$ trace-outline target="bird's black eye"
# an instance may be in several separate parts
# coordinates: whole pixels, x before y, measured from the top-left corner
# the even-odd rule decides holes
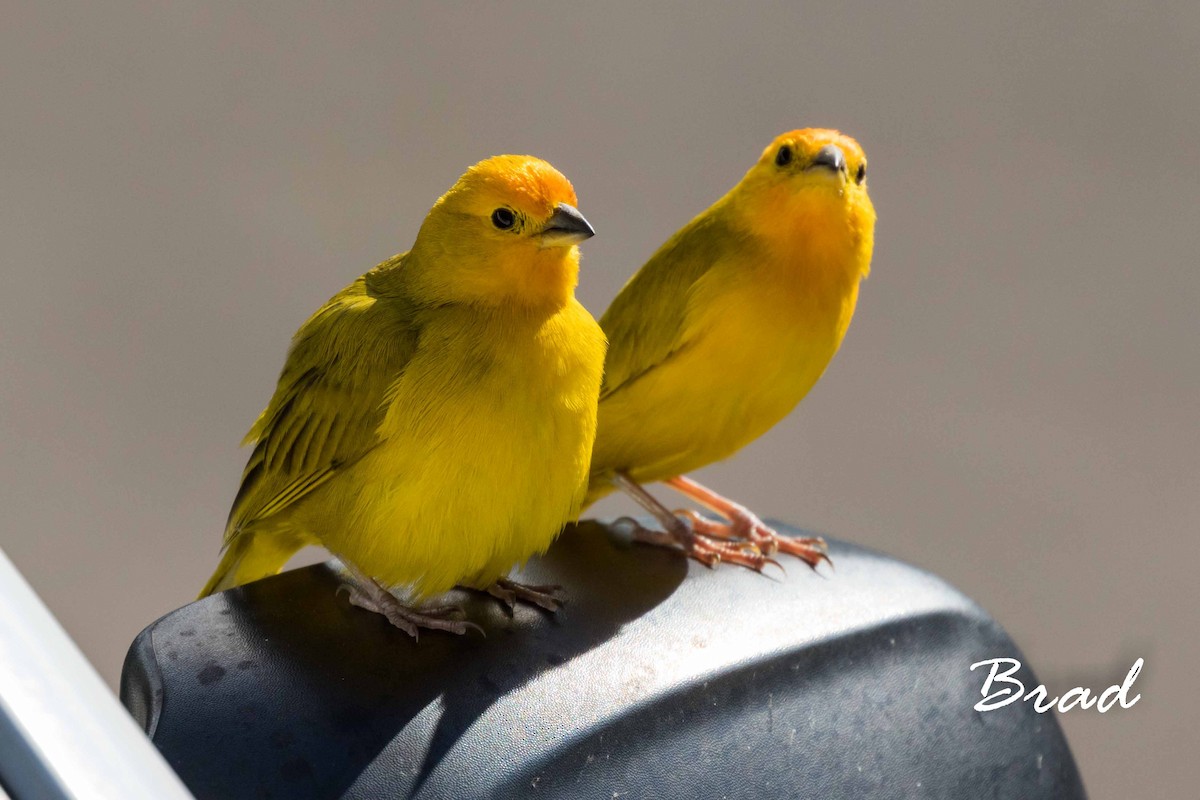
[[[491,220],[494,226],[499,229],[504,230],[512,228],[515,223],[515,216],[512,211],[506,208],[496,208],[491,215]]]
[[[787,145],[783,145],[777,152],[775,159],[775,164],[780,167],[783,167],[791,163],[793,159],[793,153],[791,147]]]
[[[865,178],[866,170],[865,164],[861,164],[858,168],[855,179],[857,184],[861,184]]]

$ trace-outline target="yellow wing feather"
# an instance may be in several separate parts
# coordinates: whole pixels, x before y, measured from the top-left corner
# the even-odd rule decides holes
[[[601,395],[602,401],[631,384],[647,372],[666,361],[688,344],[688,302],[696,282],[709,270],[734,238],[723,221],[706,212],[693,220],[669,239],[631,279],[614,300],[599,322],[610,342]]]
[[[385,413],[387,392],[415,351],[418,330],[402,304],[392,298],[382,299],[372,286],[369,272],[336,295],[304,324],[296,334],[274,396],[245,439],[256,446],[246,468],[225,529],[227,546],[239,533],[297,503],[321,485],[371,451],[380,442],[377,431]],[[396,269],[401,262],[398,257],[376,269]]]

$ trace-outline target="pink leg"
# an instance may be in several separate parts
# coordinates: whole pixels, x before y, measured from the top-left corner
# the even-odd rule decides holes
[[[789,537],[780,535],[747,508],[718,494],[685,476],[677,476],[664,482],[686,496],[725,517],[730,522],[720,523],[705,519],[695,512],[679,512],[691,521],[693,530],[707,536],[723,539],[746,539],[758,546],[762,552],[769,554],[781,552],[798,557],[814,568],[823,560],[833,566],[827,554],[826,542],[821,537]]]
[[[686,555],[710,567],[714,567],[722,561],[744,566],[759,572],[768,564],[779,566],[777,562],[761,553],[757,546],[748,542],[733,544],[717,541],[701,533],[695,532],[682,520],[673,514],[642,487],[621,471],[613,475],[613,482],[655,517],[664,528],[665,532],[648,529],[638,525],[634,535],[634,540],[649,544],[683,550]]]

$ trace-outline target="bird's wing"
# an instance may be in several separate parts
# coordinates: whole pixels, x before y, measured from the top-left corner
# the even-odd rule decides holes
[[[667,361],[688,345],[690,333],[688,326],[688,303],[695,286],[721,256],[719,243],[730,238],[720,222],[707,215],[701,215],[679,231],[660,248],[619,293],[599,322],[609,340],[609,347],[600,397],[601,401],[635,382],[652,369]]]
[[[382,300],[373,294],[364,275],[329,301],[304,324],[296,334],[274,396],[248,434],[244,444],[255,444],[231,510],[225,536],[227,544],[246,526],[284,510],[351,465],[380,443],[377,430],[385,412],[387,392],[416,350],[417,329],[393,301]]]

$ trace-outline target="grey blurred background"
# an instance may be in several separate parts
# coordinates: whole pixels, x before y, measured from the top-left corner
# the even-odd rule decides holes
[[[470,162],[501,151],[540,154],[570,176],[599,235],[586,245],[580,297],[598,316],[625,280],[665,237],[732,185],[775,134],[800,126],[840,127],[864,143],[879,221],[874,269],[842,353],[803,407],[754,446],[697,476],[763,513],[889,552],[944,576],[989,609],[1012,633],[1052,691],[1119,682],[1137,656],[1147,659],[1135,708],[1062,718],[1094,798],[1194,795],[1197,782],[1197,565],[1200,560],[1200,322],[1200,145],[1200,6],[1194,3],[926,3],[909,4],[538,5],[515,8],[250,5],[8,4],[0,37],[0,421],[0,543],[111,683],[130,639],[156,617],[191,600],[215,564],[224,520],[246,456],[237,443],[271,393],[291,332],[328,296],[371,265],[409,245],[426,210]],[[596,510],[609,515],[630,508],[610,500]],[[793,567],[790,581],[815,579]]]

